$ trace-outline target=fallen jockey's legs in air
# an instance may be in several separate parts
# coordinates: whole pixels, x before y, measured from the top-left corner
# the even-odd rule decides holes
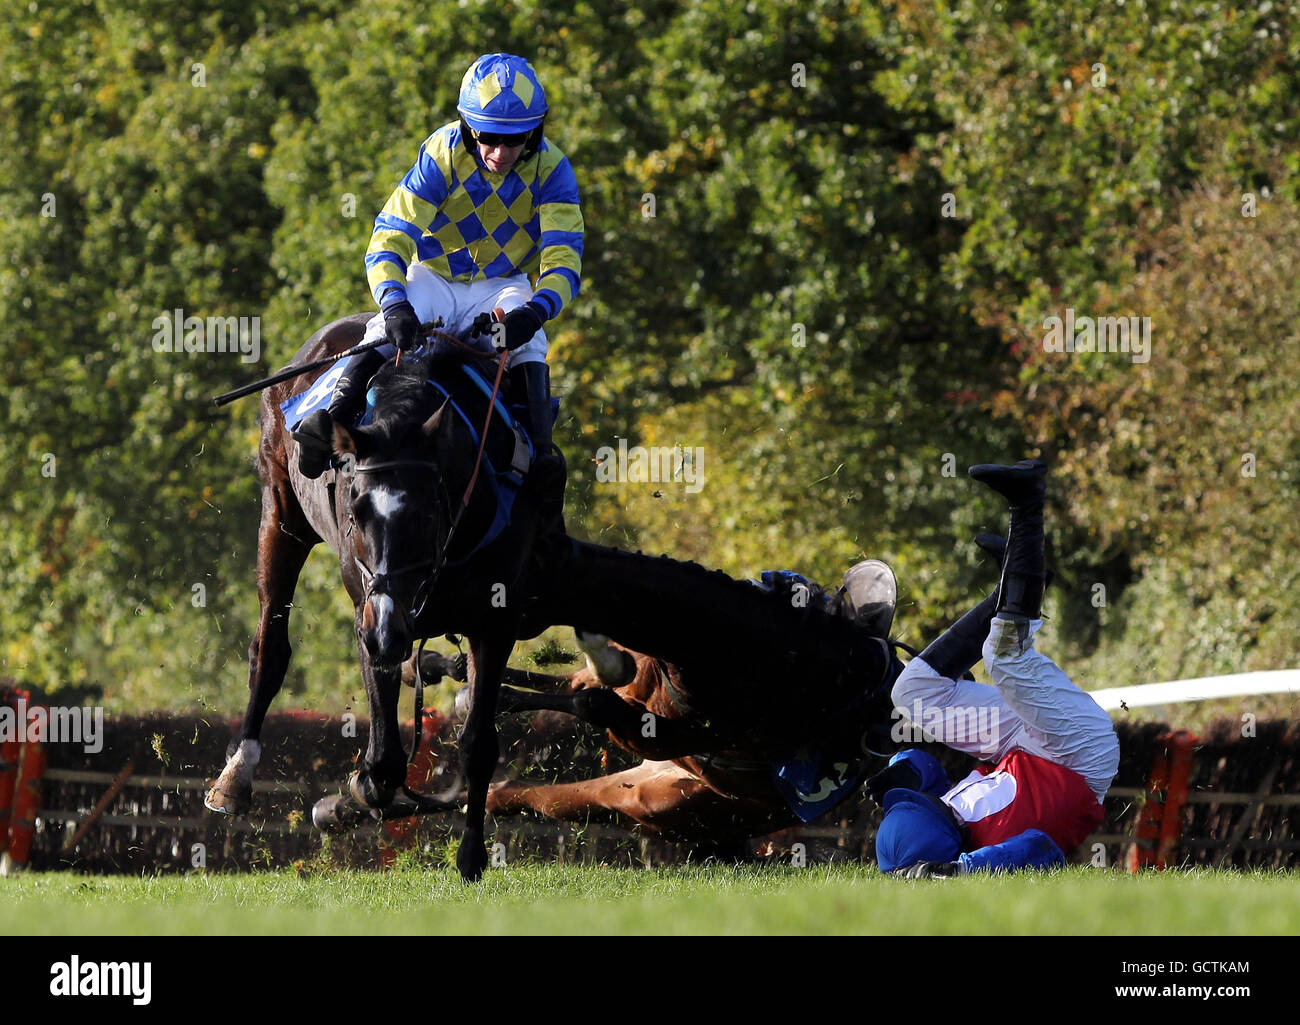
[[[304,418],[293,435],[300,445],[299,470],[306,479],[318,479],[329,466],[333,451],[333,429],[335,422],[350,427],[363,407],[366,387],[370,379],[386,360],[376,349],[352,357],[347,368],[336,383],[328,410],[318,410]]]
[[[971,476],[992,488],[1008,500],[1011,519],[996,612],[983,651],[985,666],[999,692],[1023,725],[1024,736],[1018,745],[1078,772],[1101,799],[1118,769],[1118,742],[1109,716],[1089,695],[1077,687],[1051,659],[1034,649],[1033,635],[1041,626],[1040,612],[1045,578],[1044,561],[1043,512],[1045,465],[1034,460],[1009,467],[983,465],[970,468]]]

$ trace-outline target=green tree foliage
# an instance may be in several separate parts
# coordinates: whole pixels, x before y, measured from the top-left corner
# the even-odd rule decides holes
[[[992,581],[964,545],[972,530],[998,526],[998,507],[965,480],[965,465],[1037,449],[1062,465],[1054,516],[1066,580],[1062,624],[1077,653],[1132,655],[1148,617],[1179,626],[1179,657],[1131,664],[1167,673],[1293,662],[1296,646],[1279,624],[1294,613],[1294,577],[1268,567],[1287,537],[1234,524],[1287,523],[1295,487],[1295,446],[1269,440],[1268,423],[1290,424],[1295,290],[1280,252],[1294,248],[1297,99],[1292,21],[1280,5],[1047,3],[775,2],[461,2],[415,10],[374,0],[0,3],[0,276],[0,451],[14,497],[0,508],[0,574],[10,598],[0,625],[0,673],[48,688],[98,688],[123,705],[241,704],[244,651],[255,619],[256,400],[215,411],[207,397],[284,364],[321,323],[371,306],[361,263],[374,216],[430,131],[452,118],[462,70],[483,51],[528,53],[546,82],[552,110],[546,130],[576,166],[587,225],[583,293],[548,330],[570,472],[570,529],[597,539],[689,557],[741,574],[788,564],[829,582],[863,554],[892,559],[910,607],[899,625],[917,643]],[[295,613],[290,695],[318,702],[356,697],[356,668],[336,564],[323,554],[310,561]],[[1066,308],[1153,316],[1158,350],[1146,366],[1043,353],[1041,321]],[[598,482],[597,451],[618,442],[703,448],[705,486]],[[260,356],[156,352],[155,319],[177,308],[197,317],[259,317]],[[1257,477],[1233,491],[1225,481],[1247,444],[1259,456]],[[1233,532],[1229,560],[1207,558],[1204,531]],[[1097,611],[1079,590],[1093,580],[1110,583],[1110,605]],[[1248,224],[1232,212],[1244,191],[1258,195],[1263,213]],[[1237,602],[1241,637],[1224,633],[1225,602]]]

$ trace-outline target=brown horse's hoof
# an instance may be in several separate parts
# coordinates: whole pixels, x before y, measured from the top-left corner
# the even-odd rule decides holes
[[[312,810],[312,821],[315,828],[321,832],[338,833],[350,831],[367,822],[372,821],[372,817],[368,810],[360,806],[348,795],[334,795],[316,802]]]
[[[251,807],[252,799],[252,783],[242,783],[237,780],[224,782],[219,778],[205,796],[204,803],[206,808],[217,813],[233,816],[245,815]]]

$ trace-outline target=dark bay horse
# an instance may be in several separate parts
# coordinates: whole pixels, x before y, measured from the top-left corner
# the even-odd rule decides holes
[[[762,587],[698,565],[570,540],[562,571],[546,580],[545,609],[551,622],[612,638],[631,651],[647,653],[675,667],[691,701],[692,720],[708,724],[712,748],[700,748],[701,736],[682,719],[656,722],[656,757],[671,758],[726,746],[737,739],[777,756],[825,735],[826,725],[867,694],[879,693],[898,665],[888,640],[790,589]],[[606,687],[576,694],[582,716],[599,725],[639,730],[622,701]]]
[[[371,711],[370,735],[363,765],[350,781],[351,797],[365,808],[388,808],[404,783],[407,766],[396,718],[402,666],[415,640],[454,631],[468,638],[469,707],[461,739],[462,766],[468,785],[467,822],[456,860],[465,881],[479,879],[488,861],[482,828],[487,790],[499,754],[494,719],[500,678],[521,628],[521,619],[538,567],[532,557],[539,519],[536,497],[525,481],[508,524],[500,526],[496,489],[485,482],[488,466],[481,467],[471,492],[478,449],[474,431],[428,379],[463,371],[457,359],[407,360],[386,364],[374,378],[374,423],[353,429],[336,426],[333,444],[341,466],[318,480],[305,480],[298,471],[298,446],[287,431],[279,404],[308,385],[319,373],[269,388],[263,395],[258,467],[263,490],[257,566],[260,618],[249,652],[249,704],[240,728],[230,745],[227,764],[205,799],[209,809],[234,815],[248,811],[264,716],[282,684],[289,658],[288,618],[299,573],[311,549],[322,540],[338,555],[343,583],[354,604],[360,666]],[[338,319],[312,336],[293,360],[300,364],[342,351],[361,340],[368,313]]]

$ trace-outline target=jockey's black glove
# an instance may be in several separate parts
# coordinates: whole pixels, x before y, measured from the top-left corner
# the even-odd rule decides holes
[[[921,786],[921,776],[907,761],[899,761],[869,778],[865,784],[869,796],[878,805],[882,804],[885,793],[891,789],[900,788],[916,790]]]
[[[542,326],[546,319],[546,309],[539,303],[531,301],[508,312],[502,322],[503,331],[493,332],[493,343],[496,348],[503,348],[513,351],[528,343]]]
[[[495,321],[491,312],[485,311],[477,315],[471,326],[470,335],[473,339],[483,335],[490,335],[492,332],[492,326]]]
[[[388,341],[397,347],[399,351],[404,352],[417,348],[421,342],[420,324],[417,316],[409,301],[401,301],[390,307],[384,314],[385,333]]]
[[[946,878],[963,874],[959,862],[929,862],[923,861],[909,867],[896,870],[893,874],[898,877],[911,879],[930,878]]]

